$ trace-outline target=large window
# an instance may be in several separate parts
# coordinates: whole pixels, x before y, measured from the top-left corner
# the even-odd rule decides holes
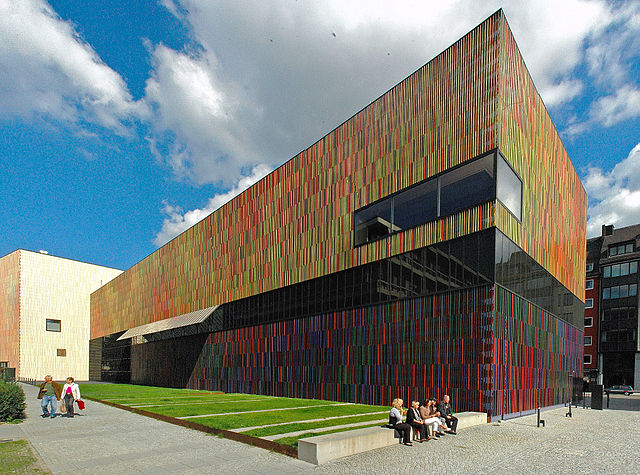
[[[593,318],[591,317],[585,317],[584,320],[584,327],[592,327],[593,325]]]
[[[594,283],[593,279],[588,279],[590,280],[586,280],[585,290],[590,290],[594,288]]]
[[[498,154],[497,161],[497,197],[514,216],[521,221],[522,197],[522,182],[510,166],[500,154]]]
[[[46,331],[57,332],[61,332],[61,322],[60,320],[50,319],[46,319]]]
[[[589,354],[585,354],[584,357],[584,363],[585,365],[589,365],[592,364],[592,356]]]
[[[586,272],[590,272],[593,271],[594,267],[594,264],[592,262],[588,262],[587,264],[586,262]]]
[[[584,336],[584,346],[592,346],[592,336]]]
[[[593,304],[594,302],[593,298],[589,298],[585,300],[585,309],[593,308]]]
[[[460,166],[395,194],[355,212],[355,244],[359,245],[386,237],[390,234],[418,226],[441,217],[449,216],[463,210],[495,199],[495,190],[494,167],[497,154],[492,153],[483,157],[467,162]],[[506,186],[510,178],[505,171],[504,200],[511,211],[519,217],[521,204],[514,202],[521,199],[521,193],[517,199],[512,191],[513,186]],[[513,172],[509,167],[509,173]]]

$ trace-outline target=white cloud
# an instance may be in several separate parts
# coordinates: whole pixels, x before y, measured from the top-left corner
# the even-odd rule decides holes
[[[245,190],[271,172],[272,168],[263,164],[254,167],[250,175],[241,177],[233,187],[228,191],[224,193],[218,194],[209,199],[205,207],[184,212],[179,206],[174,206],[165,201],[163,211],[166,216],[162,224],[162,228],[157,234],[153,242],[158,246],[162,246],[170,240],[203,219],[217,209]]]
[[[594,104],[592,110],[593,118],[605,126],[611,126],[630,118],[640,116],[640,88],[632,85],[624,85],[617,90],[614,94],[603,97],[597,100]]]
[[[243,169],[263,161],[263,157],[253,148],[254,142],[250,139],[252,131],[245,128],[242,118],[248,102],[234,84],[225,82],[218,70],[215,56],[211,53],[184,53],[159,45],[153,51],[152,63],[154,70],[146,85],[146,100],[154,112],[152,123],[158,138],[168,144],[166,159],[178,177],[186,177],[198,183],[221,183],[226,186],[233,182]]]
[[[158,148],[179,176],[186,176],[200,183],[214,183],[229,186],[242,170],[257,163],[278,165],[309,145],[422,65],[499,8],[503,2],[496,0],[480,3],[469,0],[449,2],[409,0],[391,3],[383,1],[269,2],[257,1],[212,3],[204,0],[163,0],[163,5],[188,26],[198,51],[175,51],[161,45],[153,49],[154,72],[147,85],[147,99],[158,115],[154,120],[155,140],[165,146]],[[560,4],[552,0],[539,0],[534,4],[509,4],[505,10],[528,65],[547,105],[560,105],[573,99],[583,91],[583,83],[570,75],[583,58],[585,38],[606,26],[611,15],[605,1],[569,0]]]
[[[588,210],[587,236],[597,236],[601,231],[601,224],[613,224],[619,227],[640,223],[640,142],[632,149],[627,157],[621,161],[609,172],[594,167],[590,169],[584,181],[585,188],[591,200]]]
[[[480,3],[468,0],[450,2],[422,1],[387,2],[383,1],[343,1],[279,3],[258,1],[213,3],[202,0],[164,0],[163,4],[189,28],[198,50],[178,52],[161,45],[152,50],[154,71],[147,84],[147,99],[155,111],[153,145],[178,176],[187,177],[199,183],[216,183],[228,188],[243,171],[259,162],[277,166],[305,148],[421,66],[499,8],[503,2],[496,0]],[[539,0],[534,4],[509,4],[505,11],[534,79],[547,105],[559,105],[572,100],[582,92],[584,85],[571,74],[583,59],[586,38],[605,27],[611,16],[606,2],[570,0],[561,4],[551,0]],[[166,206],[167,219],[159,236],[172,225],[183,231],[186,222],[194,222],[204,210],[193,210],[193,216]],[[156,242],[166,242],[165,237],[157,237]]]
[[[104,64],[92,48],[78,36],[72,24],[62,20],[44,0],[0,0],[0,87],[0,112],[4,117],[45,118],[63,123],[84,120],[124,133],[123,122],[145,114],[145,106],[133,100],[124,81],[116,72]]]

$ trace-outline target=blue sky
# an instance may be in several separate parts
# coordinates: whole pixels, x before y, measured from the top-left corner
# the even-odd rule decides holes
[[[596,235],[604,222],[622,226],[640,222],[640,6],[639,2],[567,1],[500,2],[356,1],[233,1],[175,0],[154,1],[0,0],[0,256],[19,248],[44,249],[55,255],[126,269],[310,144],[421,66],[500,7],[504,9],[523,56],[589,194],[589,235]]]

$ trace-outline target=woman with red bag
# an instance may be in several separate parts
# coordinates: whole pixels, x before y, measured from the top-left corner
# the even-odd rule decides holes
[[[83,402],[79,400],[81,397],[79,387],[74,381],[74,377],[68,377],[64,386],[63,385],[62,394],[67,412],[66,417],[74,418],[74,401]]]

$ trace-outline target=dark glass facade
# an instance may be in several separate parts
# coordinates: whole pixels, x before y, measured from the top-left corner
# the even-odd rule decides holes
[[[545,270],[498,230],[492,229],[472,234],[322,277],[222,305],[203,323],[117,342],[120,333],[103,338],[102,363],[102,379],[108,381],[126,381],[130,377],[132,356],[131,351],[136,345],[231,330],[378,305],[497,283],[581,330],[583,324],[582,303]]]
[[[496,259],[495,274],[495,281],[499,284],[555,315],[559,318],[582,330],[584,323],[584,304],[574,295],[570,292],[557,280],[514,243],[499,231],[496,231],[495,252]]]

